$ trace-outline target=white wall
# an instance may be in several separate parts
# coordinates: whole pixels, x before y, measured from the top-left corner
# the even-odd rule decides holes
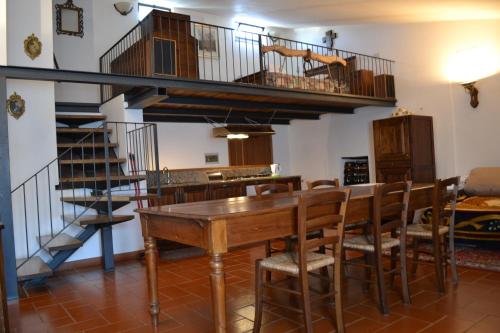
[[[480,105],[477,109],[472,109],[469,104],[467,95],[459,84],[449,82],[446,76],[446,68],[450,59],[456,51],[473,46],[487,45],[496,51],[500,58],[500,20],[438,23],[400,24],[347,26],[333,27],[340,34],[335,47],[396,60],[394,68],[398,105],[407,108],[416,114],[431,115],[434,119],[434,123],[437,177],[446,177],[457,174],[466,175],[471,167],[485,165],[500,165],[500,156],[497,145],[500,140],[500,133],[495,126],[499,120],[498,106],[500,102],[499,87],[500,75],[478,81]],[[332,146],[326,146],[324,151],[313,153],[317,148],[312,146],[314,138],[307,138],[312,143],[305,145],[294,154],[305,154],[315,158],[323,164],[324,154],[335,160],[327,170],[317,170],[317,176],[329,175],[338,176],[339,156],[372,154],[371,120],[389,116],[392,109],[374,108],[370,107],[357,110],[355,115],[332,115],[331,139],[335,142]],[[321,38],[326,30],[332,27],[313,29],[300,29],[296,31],[296,39],[321,44]],[[316,125],[312,128],[306,129],[302,123],[297,122],[292,125],[291,132],[297,131],[305,133],[315,131],[319,137],[326,137],[324,125]],[[309,173],[308,165],[291,162],[295,172]]]
[[[8,116],[11,181],[12,188],[16,187],[34,174],[57,156],[56,143],[54,103],[54,84],[50,82],[14,80],[7,80],[7,96],[15,92],[25,100],[25,113],[18,119]],[[47,1],[35,0],[18,1],[7,0],[7,64],[17,66],[44,67],[51,68],[53,63],[52,15],[51,3]],[[24,232],[24,213],[22,205],[23,201],[17,199],[23,194],[19,191],[13,195],[13,206],[16,253],[17,257],[25,256],[24,252]],[[32,61],[24,52],[24,39],[33,33],[39,38],[42,44],[42,54]],[[33,179],[26,187],[28,223],[35,225],[36,221],[33,217],[36,210],[35,185]],[[38,179],[40,195],[39,209],[42,217],[48,212],[47,174],[45,172],[42,178]],[[57,166],[49,171],[53,186],[57,182]],[[57,195],[52,185],[51,193],[53,205]],[[35,230],[29,227],[29,233],[34,237]],[[17,18],[23,17],[22,25]],[[55,216],[60,216],[58,212],[54,210]],[[60,207],[60,202],[53,207]]]
[[[0,65],[6,65],[7,63],[7,16],[6,18],[7,10],[7,0],[0,0]]]
[[[95,72],[99,72],[99,57],[132,28],[137,22],[137,5],[134,5],[134,9],[128,16],[123,16],[114,9],[113,4],[117,1],[111,0],[101,0],[95,1],[88,0],[84,1],[76,1],[75,4],[83,9],[84,27],[84,35],[82,38],[73,36],[56,34],[56,24],[55,19],[53,24],[54,44],[54,50],[60,69],[90,71]],[[100,102],[98,86],[73,84],[69,83],[61,83],[56,85],[56,100],[59,101],[69,102],[96,103]],[[53,5],[63,3],[67,0],[53,0]],[[55,7],[53,6],[54,14],[55,16]]]

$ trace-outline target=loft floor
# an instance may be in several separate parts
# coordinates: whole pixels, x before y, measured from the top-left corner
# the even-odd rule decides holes
[[[15,332],[155,332],[149,322],[145,267],[143,261],[135,260],[117,264],[115,272],[104,273],[100,267],[60,272],[48,279],[46,286],[27,288],[27,296],[9,304],[11,326]],[[500,273],[460,268],[460,285],[454,290],[449,283],[447,294],[443,295],[435,291],[433,267],[421,262],[416,278],[412,278],[410,286],[413,304],[407,308],[402,305],[398,293],[390,291],[391,314],[385,317],[379,313],[371,295],[363,293],[359,284],[351,279],[347,283],[345,298],[345,318],[348,333],[385,332],[417,332],[490,333],[497,332],[500,324],[500,310],[497,305],[500,294]],[[208,272],[209,268],[207,256],[173,261],[162,260],[159,266],[159,276],[161,311],[161,321],[157,332],[182,333],[209,333],[211,328]],[[264,255],[264,247],[260,246],[232,252],[224,257],[227,287],[229,332],[249,332],[252,328],[254,293],[254,261]],[[282,309],[266,307],[262,332],[284,333],[301,332],[301,318],[294,313],[289,313]],[[322,305],[313,307],[315,333],[333,332],[333,324],[329,317],[328,308]]]
[[[144,115],[144,121],[165,122],[199,122],[206,123],[206,117],[216,121],[225,121],[229,123],[247,123],[246,117],[260,123],[281,124],[288,124],[291,119],[319,119],[320,114],[337,113],[345,114],[353,113],[356,108],[368,106],[389,107],[395,106],[396,99],[379,98],[375,97],[327,93],[241,84],[218,84],[214,82],[193,81],[193,87],[155,88],[147,89],[138,87],[130,89],[125,94],[129,109],[143,109]]]

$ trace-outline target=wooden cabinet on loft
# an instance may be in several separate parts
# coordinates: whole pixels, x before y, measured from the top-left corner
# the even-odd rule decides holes
[[[190,16],[157,10],[153,10],[146,17],[113,47],[113,59],[110,63],[110,73],[149,77],[156,76],[173,76],[192,79],[198,79],[198,56],[196,39],[192,36]],[[113,86],[114,93],[127,91],[127,87]]]
[[[374,147],[375,156],[376,178],[376,182],[394,182],[404,180],[411,180],[415,183],[426,183],[435,181],[435,164],[434,149],[432,117],[428,116],[423,116],[411,115],[378,120],[373,121]]]

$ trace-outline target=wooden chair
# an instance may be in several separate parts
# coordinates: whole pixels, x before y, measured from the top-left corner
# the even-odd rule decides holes
[[[347,205],[350,195],[350,189],[340,191],[310,192],[301,194],[298,198],[297,227],[298,246],[296,250],[261,259],[256,261],[256,296],[254,326],[253,332],[259,332],[262,318],[263,302],[303,313],[306,332],[313,332],[311,316],[311,301],[314,300],[334,297],[337,327],[337,332],[344,333],[344,327],[342,309],[342,290],[341,286],[342,256],[343,228]],[[325,277],[312,271],[332,265],[334,269],[333,279],[327,278],[329,282],[333,284],[333,291],[330,287],[326,293],[315,295],[311,297],[309,285],[309,274],[324,280]],[[264,299],[264,288],[269,288],[300,296],[302,304],[302,310],[274,302],[269,299]],[[262,276],[264,271],[284,272],[287,276],[297,277],[300,283],[299,289],[281,287],[278,282],[264,282]],[[307,233],[324,228],[336,228],[338,231],[336,235],[321,238],[307,239]],[[312,250],[330,243],[335,250],[331,255],[318,253]]]
[[[386,184],[382,184],[376,185],[374,194],[372,219],[371,223],[367,225],[364,235],[355,236],[344,241],[344,255],[346,250],[360,251],[364,253],[364,263],[360,264],[353,261],[345,262],[346,265],[351,265],[364,267],[365,271],[365,277],[360,280],[364,281],[364,288],[367,289],[371,280],[371,274],[373,268],[376,273],[376,280],[380,309],[382,313],[387,314],[389,311],[385,290],[385,283],[384,274],[390,274],[392,283],[394,276],[398,271],[396,267],[397,259],[397,254],[396,250],[399,246],[400,254],[400,269],[403,299],[405,304],[410,304],[410,298],[407,277],[406,248],[407,212],[411,185],[411,181]],[[382,251],[391,249],[391,265],[390,270],[384,270],[382,258]],[[402,236],[398,239],[397,236],[398,230]]]
[[[280,183],[273,183],[257,185],[253,188],[255,188],[256,195],[257,197],[261,197],[264,195],[278,193],[285,193],[287,192],[291,194],[293,193],[293,183],[290,182],[286,184]]]
[[[261,198],[266,195],[269,195],[277,193],[287,193],[291,195],[293,194],[293,184],[291,182],[286,184],[280,183],[273,183],[257,185],[254,187],[257,197]],[[272,248],[272,241],[268,240],[265,244],[265,253],[266,257],[270,257],[273,253],[282,252],[283,250],[276,248]],[[278,239],[285,242],[285,251],[291,246],[291,241],[288,239]],[[266,280],[269,281],[271,280],[271,274],[269,271],[266,275]]]
[[[432,215],[432,222],[430,225],[420,224],[412,224],[407,227],[407,235],[413,237],[413,256],[412,273],[416,274],[418,263],[419,254],[422,253],[433,255],[434,259],[438,291],[445,292],[445,279],[448,259],[450,260],[452,276],[452,280],[454,284],[458,284],[458,276],[456,268],[456,263],[454,243],[454,236],[455,212],[458,189],[460,177],[454,177],[443,180],[436,180],[434,184]],[[425,251],[419,248],[421,240],[432,240],[433,248],[432,252]],[[448,236],[448,251],[446,248],[446,236]],[[452,190],[448,191],[448,186],[452,186]],[[450,205],[450,209],[445,209],[448,204]]]
[[[340,183],[338,179],[336,178],[332,180],[321,180],[311,181],[307,181],[307,186],[308,190],[312,190],[319,187],[333,187],[338,188],[340,187]]]

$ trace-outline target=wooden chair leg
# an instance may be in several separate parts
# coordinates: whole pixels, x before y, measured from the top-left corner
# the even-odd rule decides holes
[[[345,330],[343,316],[342,293],[342,283],[343,261],[334,263],[334,274],[333,272],[334,280],[333,278],[335,305],[336,318],[337,328],[337,333],[344,333]]]
[[[330,287],[330,283],[328,281],[329,276],[328,267],[326,266],[320,268],[320,274],[326,279],[322,279],[321,285],[322,283],[322,288],[325,293],[329,291]],[[318,252],[324,254],[326,254],[326,248],[323,244],[321,247],[320,245]],[[321,229],[319,237],[322,238],[324,237],[324,233]]]
[[[389,310],[387,302],[385,289],[384,272],[382,257],[381,253],[377,251],[374,257],[375,263],[377,290],[381,312],[384,314],[388,314]]]
[[[413,251],[412,270],[412,275],[415,276],[417,272],[419,256],[419,238],[415,237],[413,237]]]
[[[369,290],[371,279],[371,267],[368,267],[373,265],[373,262],[372,253],[365,253],[364,256],[364,262],[366,266],[364,269],[364,277],[365,281],[363,281],[363,292],[368,292]]]
[[[438,290],[440,292],[445,292],[442,260],[440,239],[438,236],[437,239],[433,239],[433,254],[434,258],[435,274],[437,282]]]
[[[404,304],[408,305],[411,304],[410,294],[409,290],[407,262],[406,239],[405,237],[402,237],[400,241],[400,268],[401,280],[403,299]]]
[[[396,273],[395,271],[397,266],[397,252],[395,247],[392,247],[390,253],[390,271],[391,269],[390,278],[390,283],[391,289],[394,285],[394,280]]]
[[[455,252],[454,239],[454,235],[450,234],[449,241],[448,246],[449,244],[450,262],[452,277],[453,284],[456,285],[458,284],[458,276],[457,269]]]
[[[272,248],[271,241],[269,240],[265,242],[265,255],[266,257],[270,257],[272,254]],[[266,281],[269,282],[271,281],[271,273],[270,271],[266,271]]]
[[[257,333],[260,331],[262,315],[263,307],[262,309],[263,301],[263,292],[262,269],[260,264],[260,260],[256,260],[256,265],[255,274],[256,272],[255,281],[255,307],[254,322],[253,333]]]
[[[304,319],[304,323],[307,333],[313,333],[311,313],[310,294],[309,289],[308,274],[305,270],[301,272],[299,277],[300,281],[302,301],[302,306]]]

